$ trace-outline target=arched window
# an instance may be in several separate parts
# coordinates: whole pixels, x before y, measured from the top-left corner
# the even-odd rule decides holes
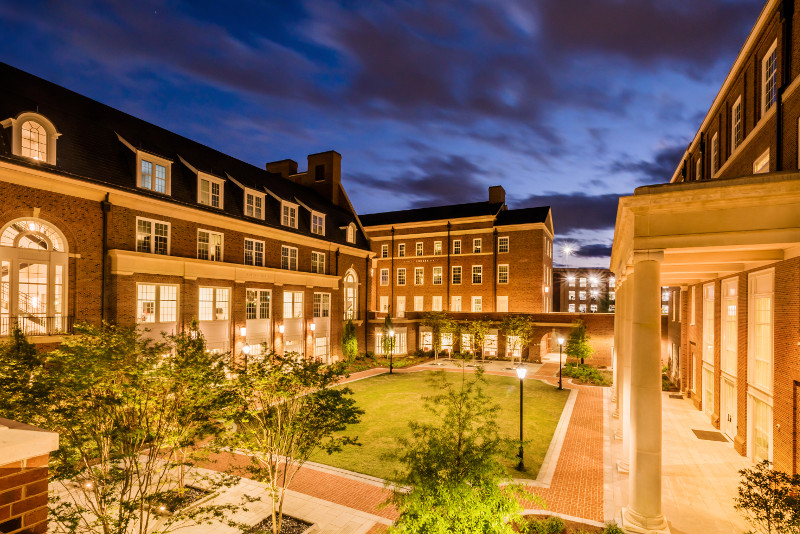
[[[37,122],[29,120],[23,123],[21,127],[21,155],[39,161],[47,161],[47,135],[43,126]]]
[[[358,318],[358,281],[356,273],[353,269],[349,269],[346,273],[344,279],[344,320],[352,319],[354,320]]]
[[[348,243],[352,243],[354,244],[356,240],[356,229],[355,224],[351,222],[348,226],[347,229],[346,240]]]
[[[7,335],[15,323],[28,335],[47,335],[65,331],[69,325],[65,317],[66,303],[68,257],[65,238],[55,227],[37,219],[17,219],[4,226],[0,235],[0,335]]]

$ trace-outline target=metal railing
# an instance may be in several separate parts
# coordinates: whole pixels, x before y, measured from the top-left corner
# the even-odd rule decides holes
[[[8,336],[16,325],[18,326],[26,336],[39,336],[52,335],[71,334],[73,330],[73,317],[69,316],[46,316],[27,314],[15,316],[5,315],[0,315],[0,336]]]

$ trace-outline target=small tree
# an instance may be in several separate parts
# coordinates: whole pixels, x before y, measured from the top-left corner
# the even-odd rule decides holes
[[[40,399],[46,395],[40,373],[44,370],[42,357],[38,353],[34,345],[28,341],[21,329],[16,326],[11,330],[11,336],[0,345],[0,414],[22,422],[33,422],[40,419]]]
[[[437,533],[473,534],[477,532],[510,534],[514,532],[513,525],[520,523],[522,510],[518,498],[535,499],[515,485],[505,485],[510,482],[500,461],[502,457],[511,457],[519,442],[500,438],[496,421],[499,409],[483,392],[484,379],[480,370],[467,380],[463,371],[460,381],[455,383],[442,372],[434,374],[429,382],[433,391],[440,392],[424,399],[425,407],[435,420],[431,423],[410,422],[411,438],[398,438],[399,446],[398,456],[403,470],[398,474],[395,482],[402,488],[410,486],[412,490],[395,489],[392,499],[401,514],[392,532],[408,534]]]
[[[330,453],[341,450],[344,445],[357,444],[357,438],[337,434],[351,424],[357,423],[363,411],[356,407],[349,388],[333,386],[345,375],[342,363],[329,366],[291,353],[284,356],[274,355],[240,369],[233,388],[238,407],[228,414],[238,430],[230,436],[230,445],[250,452],[251,464],[248,469],[256,480],[264,484],[272,506],[272,527],[275,534],[281,531],[285,493],[297,472],[313,453],[320,449]]]
[[[581,365],[584,363],[585,358],[590,358],[594,351],[589,341],[591,339],[587,332],[586,326],[581,319],[573,323],[564,350],[565,354],[580,360]]]
[[[473,354],[477,356],[479,347],[481,352],[481,358],[483,355],[483,348],[484,342],[492,326],[492,322],[485,320],[475,320],[468,323],[466,328],[472,340],[473,346]]]
[[[33,414],[28,422],[59,433],[60,448],[51,455],[50,476],[59,489],[51,513],[53,527],[57,532],[88,533],[166,532],[187,525],[207,522],[237,508],[232,505],[205,505],[186,508],[181,484],[187,470],[206,458],[201,443],[222,433],[219,416],[226,401],[223,355],[206,352],[202,337],[193,324],[191,333],[170,337],[162,344],[143,339],[134,328],[77,325],[76,335],[66,338],[60,347],[37,361],[17,335],[17,348],[2,355],[19,358],[14,365],[4,365],[0,375],[0,390],[16,389],[15,397],[21,404],[13,414]],[[233,484],[237,479],[219,474],[204,476],[195,473],[193,480],[213,492]],[[27,385],[7,373],[10,368],[24,369],[29,369]],[[173,513],[165,517],[158,512],[163,509]]]
[[[738,471],[742,478],[738,490],[738,495],[735,499],[735,509],[744,515],[745,519],[760,533],[795,533],[800,532],[800,499],[797,494],[800,489],[800,475],[790,475],[784,472],[773,470],[771,464],[767,459],[750,468]]]
[[[533,327],[530,320],[527,316],[519,315],[509,315],[503,321],[500,327],[507,337],[508,341],[508,348],[512,353],[512,364],[513,362],[513,352],[518,350],[520,353],[520,363],[522,360],[522,353],[529,344],[532,333]]]
[[[448,313],[444,311],[433,311],[424,313],[421,325],[430,327],[432,331],[434,355],[437,360],[442,347],[442,334],[454,334],[456,330],[456,323]]]
[[[342,340],[342,354],[347,361],[353,361],[358,353],[358,345],[355,325],[353,323],[351,319],[348,319],[344,325]]]
[[[382,335],[381,342],[381,346],[384,356],[387,357],[392,354],[395,348],[395,340],[393,324],[389,315],[388,314],[381,329]]]

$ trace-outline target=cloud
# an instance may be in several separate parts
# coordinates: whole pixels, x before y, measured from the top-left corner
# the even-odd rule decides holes
[[[686,144],[666,146],[658,150],[650,160],[631,160],[628,156],[609,165],[609,172],[614,173],[623,172],[633,174],[639,184],[645,185],[669,182],[681,161],[686,149]]]
[[[459,155],[424,155],[410,160],[407,172],[400,171],[386,178],[384,174],[350,173],[346,179],[360,185],[373,196],[379,191],[390,193],[396,197],[405,198],[412,208],[482,201],[488,199],[487,187],[483,183],[484,171],[471,161]]]
[[[610,257],[612,248],[611,244],[591,243],[583,244],[577,247],[574,253],[576,256],[588,258],[605,258]]]
[[[590,195],[580,192],[566,194],[553,192],[546,192],[540,195],[532,195],[518,202],[519,206],[528,207],[550,205],[552,213],[554,228],[557,235],[565,235],[576,230],[600,230],[613,228],[615,224],[619,195],[613,194]]]

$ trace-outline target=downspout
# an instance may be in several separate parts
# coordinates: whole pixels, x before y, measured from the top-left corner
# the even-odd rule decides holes
[[[706,176],[705,153],[706,149],[705,144],[705,136],[702,131],[700,134],[700,141],[699,146],[701,167],[700,176],[696,177],[697,180],[704,179]]]
[[[395,229],[393,226],[391,229],[391,249],[390,272],[390,295],[389,312],[390,312],[392,304],[394,301],[394,288],[396,280],[394,267],[395,247],[394,234],[395,236]]]
[[[786,88],[790,70],[791,46],[790,40],[786,38],[790,33],[791,18],[793,9],[792,0],[784,0],[781,4],[779,9],[780,17],[780,28],[781,58],[782,59],[776,94],[776,143],[775,166],[774,171],[780,171],[784,169],[783,158],[784,149],[783,144],[783,114],[782,97]]]
[[[447,223],[447,254],[446,271],[445,275],[447,280],[447,287],[446,292],[447,298],[447,302],[445,305],[445,310],[451,311],[451,299],[450,295],[451,285],[451,234],[450,236],[451,228],[451,224],[449,220]]]
[[[337,248],[335,254],[335,276],[339,276],[339,264],[340,250],[341,249]]]
[[[495,228],[493,232],[493,289],[494,299],[493,305],[495,313],[497,312],[497,280],[498,276],[497,267],[497,229]]]
[[[106,287],[108,283],[108,262],[107,257],[109,248],[108,245],[108,234],[109,220],[111,208],[110,197],[110,193],[106,193],[105,199],[101,202],[103,230],[102,241],[102,259],[101,266],[102,270],[101,285],[101,318],[102,322],[107,322],[108,318],[106,296],[107,294]]]
[[[365,284],[364,315],[364,351],[366,352],[368,349],[368,310],[370,279],[370,257],[368,254],[365,258],[365,278],[366,282]]]

